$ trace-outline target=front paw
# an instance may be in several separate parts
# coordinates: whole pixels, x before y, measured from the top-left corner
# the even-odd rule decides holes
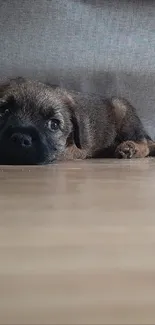
[[[130,159],[135,156],[136,152],[136,146],[134,142],[130,141],[126,141],[122,143],[116,148],[115,155],[116,158]]]

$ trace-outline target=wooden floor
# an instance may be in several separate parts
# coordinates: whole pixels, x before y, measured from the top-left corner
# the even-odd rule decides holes
[[[63,163],[45,167],[8,167],[0,168],[0,324],[106,324],[155,324],[155,159],[144,159],[130,161],[116,160],[90,161]]]

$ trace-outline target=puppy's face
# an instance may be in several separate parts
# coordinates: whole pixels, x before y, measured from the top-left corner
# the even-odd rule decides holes
[[[27,81],[18,79],[11,82],[7,85],[1,86],[0,99],[0,164],[42,164],[49,163],[58,158],[64,151],[66,147],[66,144],[73,131],[73,126],[71,114],[68,106],[69,100],[66,95],[57,90],[40,83],[31,81]]]

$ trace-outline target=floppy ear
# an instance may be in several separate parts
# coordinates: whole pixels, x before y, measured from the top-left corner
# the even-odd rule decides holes
[[[77,115],[73,110],[69,111],[71,112],[71,119],[73,126],[73,137],[75,145],[80,149],[82,149],[84,147],[83,143],[84,141],[83,136],[81,130],[80,124],[80,120],[78,116]]]
[[[64,96],[64,101],[67,105],[69,109],[70,114],[72,123],[73,125],[73,139],[76,146],[80,149],[85,149],[90,148],[91,137],[90,132],[89,120],[88,118],[83,112],[81,107],[78,107],[78,103],[76,103],[74,102],[74,98],[70,94],[65,91],[63,92]]]

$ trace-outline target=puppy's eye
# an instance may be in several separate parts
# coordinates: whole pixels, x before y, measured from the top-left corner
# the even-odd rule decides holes
[[[60,121],[57,119],[52,119],[48,121],[48,128],[53,131],[57,131],[59,129]]]

